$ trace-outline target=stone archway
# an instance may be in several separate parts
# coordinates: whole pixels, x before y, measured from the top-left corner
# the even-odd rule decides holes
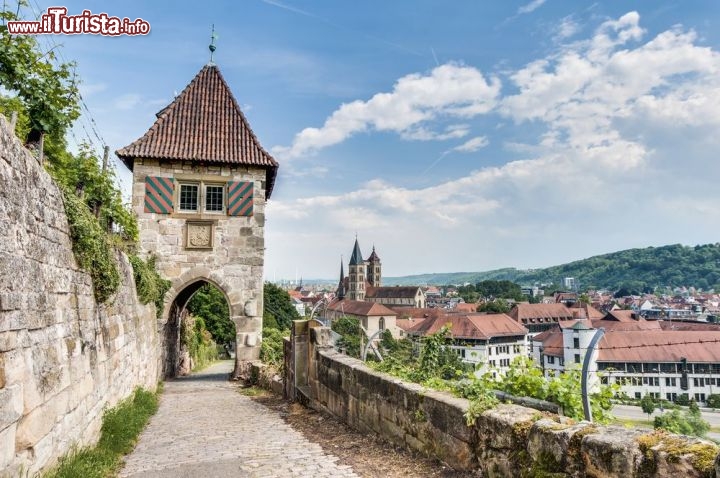
[[[221,271],[211,271],[203,267],[199,267],[187,272],[175,280],[167,293],[161,322],[159,328],[163,344],[161,365],[166,378],[176,377],[178,371],[180,342],[180,324],[190,298],[205,284],[211,284],[220,290],[224,295],[229,308],[230,317],[236,328],[235,346],[235,376],[240,374],[240,363],[259,359],[260,345],[262,330],[262,317],[257,314],[262,308],[262,298],[245,300],[247,293],[223,277]]]

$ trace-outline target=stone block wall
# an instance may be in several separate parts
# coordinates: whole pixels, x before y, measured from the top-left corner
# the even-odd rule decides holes
[[[599,426],[585,422],[578,423],[530,408],[504,404],[483,413],[471,427],[467,425],[464,415],[469,405],[468,401],[372,370],[358,360],[335,352],[321,328],[309,328],[310,345],[305,358],[308,364],[307,393],[297,393],[298,398],[314,408],[326,411],[340,418],[357,430],[376,434],[394,444],[418,451],[428,456],[435,457],[457,470],[480,470],[486,477],[665,477],[669,476],[700,477],[718,477],[714,464],[718,456],[718,447],[710,442],[667,434],[609,426]]]
[[[73,446],[91,444],[98,438],[103,410],[129,395],[136,386],[154,389],[158,381],[159,349],[155,307],[141,305],[137,299],[131,267],[126,257],[118,255],[122,282],[120,290],[105,306],[95,303],[90,275],[78,268],[74,258],[61,193],[40,164],[13,135],[4,119],[0,115],[0,476],[19,476],[22,470],[30,475],[46,468]]]
[[[225,293],[230,309],[230,316],[236,326],[236,346],[238,360],[258,360],[262,330],[264,245],[266,170],[258,167],[236,165],[216,166],[187,161],[146,159],[134,160],[133,177],[133,210],[138,218],[142,254],[156,256],[158,269],[161,275],[172,282],[172,287],[166,296],[166,305],[162,317],[164,321],[173,321],[171,310],[176,297],[184,297],[183,291],[200,281],[212,283]],[[185,213],[178,210],[177,199],[180,182],[202,182],[221,185],[229,181],[250,181],[254,183],[253,215],[247,217],[229,216],[224,213]],[[175,211],[169,214],[145,213],[145,180],[147,176],[173,178],[175,182]],[[188,227],[208,227],[212,241],[206,248],[188,247]]]

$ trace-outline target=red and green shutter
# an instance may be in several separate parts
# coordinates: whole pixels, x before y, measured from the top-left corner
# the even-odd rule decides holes
[[[254,183],[249,181],[232,181],[228,183],[228,202],[227,211],[230,216],[253,216],[253,205]]]
[[[169,214],[173,212],[174,181],[172,178],[164,177],[146,176],[145,181],[145,192],[144,211],[148,213]]]

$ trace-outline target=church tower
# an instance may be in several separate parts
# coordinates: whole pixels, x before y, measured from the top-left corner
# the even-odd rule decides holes
[[[381,279],[382,275],[381,270],[381,261],[379,257],[376,253],[374,245],[373,246],[372,252],[368,259],[368,264],[367,273],[368,281],[372,287],[381,287]]]
[[[336,298],[341,300],[345,298],[345,287],[344,282],[345,278],[344,273],[344,265],[341,257],[341,262],[340,275],[338,287],[336,295]]]
[[[347,296],[349,300],[363,301],[365,297],[366,264],[362,257],[362,254],[356,237],[353,251],[349,263],[349,285],[347,293]]]

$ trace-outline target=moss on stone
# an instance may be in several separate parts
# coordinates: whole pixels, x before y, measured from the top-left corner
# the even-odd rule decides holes
[[[690,442],[686,439],[679,436],[672,435],[662,431],[655,431],[651,433],[643,435],[637,438],[638,445],[644,456],[644,465],[651,469],[656,469],[657,465],[655,455],[655,450],[663,452],[667,455],[667,461],[671,463],[678,463],[683,456],[690,456],[689,462],[692,464],[693,468],[705,476],[710,477],[714,475],[714,463],[720,449],[718,446],[710,443]]]

